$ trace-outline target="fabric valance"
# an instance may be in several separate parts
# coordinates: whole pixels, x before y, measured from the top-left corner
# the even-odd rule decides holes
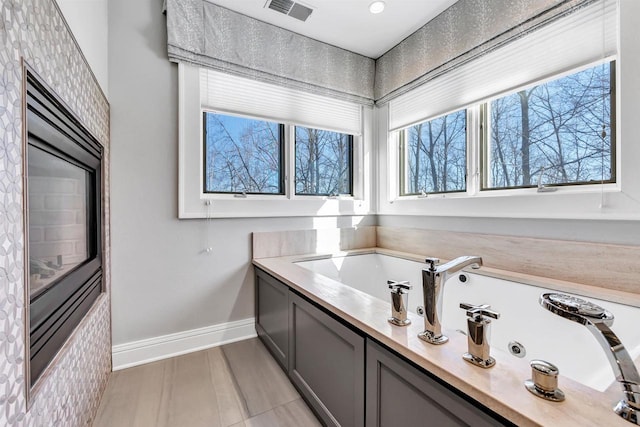
[[[373,95],[375,64],[373,59],[312,39],[235,12],[204,0],[166,0],[169,59],[175,62],[185,62],[228,73],[257,80],[367,105],[373,104]]]

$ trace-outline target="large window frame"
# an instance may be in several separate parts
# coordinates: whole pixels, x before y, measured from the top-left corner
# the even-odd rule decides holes
[[[344,192],[321,192],[309,193],[298,191],[297,187],[298,181],[298,153],[297,149],[298,147],[297,128],[309,128],[320,131],[326,131],[322,129],[314,128],[307,126],[294,126],[294,150],[295,154],[293,159],[294,165],[294,187],[296,196],[315,196],[338,197],[353,197],[353,181],[354,157],[353,153],[354,139],[353,135],[340,132],[328,131],[329,132],[336,133],[347,137],[347,151],[346,155],[349,168],[347,175],[348,185],[348,191]]]
[[[462,109],[423,121],[398,131],[398,159],[399,175],[398,179],[399,187],[399,197],[411,196],[426,197],[430,194],[449,194],[466,192],[467,179],[468,147],[467,123],[469,119],[467,109]],[[448,117],[462,112],[464,116],[465,154],[465,161],[464,184],[465,188],[461,189],[441,190],[424,191],[426,190],[410,192],[407,191],[408,168],[409,159],[407,154],[408,148],[408,140],[407,136],[411,128],[419,124],[426,124],[439,119],[447,119]]]
[[[480,188],[482,192],[530,188],[553,189],[545,191],[557,191],[558,187],[590,186],[616,183],[616,171],[617,167],[616,156],[617,138],[616,127],[616,59],[609,61],[603,61],[592,67],[590,65],[566,72],[558,76],[553,76],[548,79],[491,99],[480,105],[480,120],[481,124],[480,135],[480,164],[478,169],[481,177]],[[610,171],[610,178],[585,181],[578,181],[550,183],[542,183],[539,177],[528,185],[494,186],[490,185],[490,154],[492,139],[492,123],[491,118],[492,114],[491,105],[493,101],[515,94],[522,90],[532,89],[546,83],[560,80],[565,77],[569,77],[582,71],[604,66],[608,68],[610,83],[608,100],[610,109],[609,116],[609,129],[608,134],[610,146],[609,162],[607,165]]]
[[[373,213],[371,174],[373,163],[373,107],[359,106],[360,111],[359,132],[352,134],[352,195],[304,195],[295,193],[295,125],[305,126],[343,133],[352,133],[341,129],[308,122],[281,119],[269,116],[269,110],[265,109],[257,113],[237,103],[238,108],[222,107],[204,103],[203,99],[206,88],[202,87],[200,68],[182,63],[178,65],[179,71],[179,191],[178,216],[183,219],[196,218],[264,217],[314,216],[361,216]],[[204,193],[204,160],[203,115],[204,111],[228,115],[232,115],[282,123],[284,127],[284,194]],[[238,93],[247,92],[246,87],[238,87]],[[256,85],[261,83],[246,81],[247,84]],[[237,77],[239,85],[241,78]],[[298,95],[292,91],[292,96]]]
[[[614,187],[617,181],[617,163],[616,65],[616,58],[610,58],[604,61],[579,67],[534,83],[522,86],[467,107],[466,112],[467,125],[466,130],[467,170],[467,176],[473,178],[465,190],[449,191],[415,192],[411,193],[405,192],[407,144],[406,140],[408,129],[412,128],[415,124],[390,133],[391,137],[391,142],[397,149],[397,168],[393,178],[398,188],[394,195],[397,200],[410,200],[414,198],[441,197],[465,197],[482,196],[489,192],[508,192],[504,194],[530,194],[532,188],[537,192],[555,192],[561,187],[582,191],[601,191],[603,186]],[[570,76],[586,70],[605,65],[609,67],[610,79],[610,89],[608,98],[610,103],[610,160],[607,165],[611,171],[611,178],[596,180],[546,184],[542,186],[536,184],[498,187],[488,186],[490,169],[488,165],[491,140],[491,103],[495,100],[512,95],[524,89],[529,89]],[[465,110],[463,108],[418,122],[425,123]],[[584,190],[576,188],[585,186]]]
[[[622,92],[621,88],[625,83],[620,64],[620,54],[602,60],[582,65],[533,83],[528,83],[487,99],[483,102],[467,105],[468,175],[466,192],[448,193],[435,193],[424,195],[400,195],[399,156],[399,131],[389,131],[389,104],[380,107],[377,116],[380,120],[379,129],[387,135],[380,148],[382,166],[379,178],[379,214],[507,218],[610,219],[640,219],[640,185],[634,184],[640,181],[640,172],[633,164],[633,154],[640,155],[640,149],[632,145],[633,127],[627,122],[625,127],[621,121],[621,104],[634,102],[631,95]],[[612,131],[615,144],[612,148],[612,179],[596,182],[553,185],[549,191],[539,191],[537,186],[493,189],[482,189],[482,172],[484,129],[484,104],[494,99],[530,86],[557,79],[598,65],[614,61],[612,87],[615,92],[612,102]]]
[[[285,160],[286,156],[285,141],[285,124],[270,121],[278,126],[278,135],[279,177],[278,182],[279,188],[277,192],[271,192],[231,191],[216,191],[207,189],[207,135],[206,116],[209,114],[217,114],[229,117],[236,117],[241,119],[261,121],[267,121],[250,117],[231,114],[224,114],[204,109],[202,113],[203,117],[203,128],[202,132],[203,138],[203,151],[202,155],[203,161],[203,172],[202,179],[203,193],[213,195],[220,194],[245,195],[285,195]]]

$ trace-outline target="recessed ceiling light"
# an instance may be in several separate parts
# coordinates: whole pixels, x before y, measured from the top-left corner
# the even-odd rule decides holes
[[[369,9],[372,14],[376,14],[380,13],[384,10],[385,6],[385,2],[383,1],[375,1],[369,5]]]

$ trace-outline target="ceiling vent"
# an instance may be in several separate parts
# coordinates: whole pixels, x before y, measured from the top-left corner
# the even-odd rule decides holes
[[[269,0],[266,6],[270,9],[289,16],[304,22],[305,22],[314,10],[297,2],[290,0]]]

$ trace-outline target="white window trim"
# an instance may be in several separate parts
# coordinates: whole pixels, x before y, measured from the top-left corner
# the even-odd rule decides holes
[[[463,192],[432,194],[426,196],[399,196],[399,158],[398,131],[392,132],[388,130],[388,105],[377,109],[378,131],[389,136],[379,147],[380,167],[385,173],[380,175],[380,193],[378,214],[472,217],[537,218],[564,219],[605,219],[634,220],[640,219],[640,170],[637,166],[640,150],[634,135],[636,131],[632,120],[623,120],[635,116],[640,110],[637,99],[633,99],[633,94],[625,93],[622,88],[626,86],[624,78],[634,76],[627,61],[624,74],[620,65],[623,61],[619,59],[616,65],[616,183],[554,187],[555,191],[539,193],[536,188],[480,190],[480,163],[479,106],[468,107],[468,171],[467,190]],[[640,73],[640,61],[635,60],[635,71]]]
[[[206,108],[201,105],[199,68],[180,63],[179,67],[179,184],[178,192],[179,218],[277,217],[363,215],[372,214],[371,167],[373,109],[369,107],[362,107],[362,128],[360,134],[353,137],[353,196],[309,196],[295,195],[294,132],[294,123],[285,123],[285,195],[251,194],[242,197],[232,194],[219,194],[203,193],[203,111],[209,111],[213,109],[218,112],[239,115],[242,111],[225,111],[209,104]],[[283,122],[266,116],[261,119]]]

